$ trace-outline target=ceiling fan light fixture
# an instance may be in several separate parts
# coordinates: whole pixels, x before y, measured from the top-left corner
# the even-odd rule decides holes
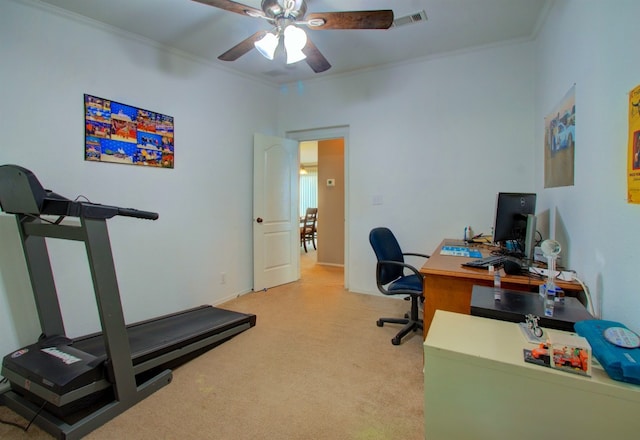
[[[193,0],[213,7],[242,15],[262,19],[274,26],[269,36],[265,30],[258,30],[219,56],[218,59],[224,61],[234,61],[256,48],[266,59],[273,60],[281,52],[280,41],[282,36],[287,65],[304,60],[315,73],[325,72],[332,66],[311,39],[307,39],[305,31],[297,26],[305,26],[309,29],[319,30],[374,29],[387,29],[394,24],[394,14],[392,9],[318,12],[307,15],[307,4],[309,0],[260,0],[260,9],[237,2],[243,0]],[[413,13],[411,19],[423,18],[421,14],[416,18]],[[258,4],[258,0],[252,1]]]
[[[257,50],[266,58],[273,61],[275,54],[279,41],[275,34],[269,32],[262,38],[256,41],[254,44]]]
[[[302,51],[307,42],[307,35],[303,30],[293,25],[290,25],[285,28],[283,33],[284,37],[284,44],[287,55],[287,64],[295,63],[305,59],[306,55]]]

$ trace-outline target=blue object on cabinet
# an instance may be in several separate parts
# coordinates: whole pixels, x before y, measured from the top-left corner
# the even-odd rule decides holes
[[[591,346],[593,355],[600,363],[611,378],[615,380],[636,384],[640,384],[640,348],[626,348],[615,345],[607,340],[604,335],[605,330],[612,327],[628,328],[619,322],[600,320],[587,320],[576,322],[574,326],[576,332],[581,336],[586,338]]]

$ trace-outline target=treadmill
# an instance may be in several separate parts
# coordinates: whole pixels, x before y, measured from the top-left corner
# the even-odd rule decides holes
[[[0,208],[6,213],[15,215],[34,296],[42,333],[38,341],[6,355],[2,361],[1,375],[8,379],[11,389],[0,396],[0,402],[59,439],[77,439],[87,434],[171,382],[172,374],[170,369],[224,342],[255,325],[256,316],[205,305],[129,325],[125,324],[106,221],[115,216],[125,216],[156,221],[158,213],[80,201],[73,201],[43,188],[33,172],[16,165],[1,165],[0,170]],[[70,339],[66,335],[45,238],[65,239],[84,242],[89,264],[102,332]],[[71,224],[62,221],[68,217],[78,219]]]

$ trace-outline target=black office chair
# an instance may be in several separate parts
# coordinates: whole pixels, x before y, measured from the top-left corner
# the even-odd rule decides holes
[[[418,269],[404,262],[404,256],[417,256],[429,259],[428,255],[417,253],[403,253],[394,235],[388,228],[380,227],[370,230],[369,240],[378,260],[376,268],[376,280],[379,291],[386,295],[407,295],[411,302],[411,311],[403,318],[379,318],[376,325],[382,327],[385,323],[405,324],[400,331],[391,341],[393,345],[399,345],[403,337],[412,331],[423,330],[423,322],[419,315],[419,303],[424,300],[423,295],[423,278]],[[405,269],[411,272],[405,275]]]

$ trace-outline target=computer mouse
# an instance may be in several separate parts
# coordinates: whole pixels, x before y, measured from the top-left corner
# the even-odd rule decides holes
[[[518,275],[522,274],[522,270],[520,264],[517,262],[510,260],[505,260],[503,263],[503,268],[506,274],[511,275]]]

